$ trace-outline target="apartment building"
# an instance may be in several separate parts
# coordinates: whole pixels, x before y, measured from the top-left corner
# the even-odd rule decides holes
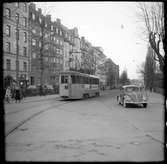
[[[76,71],[79,71],[81,67],[81,55],[80,44],[80,40],[78,32],[78,30],[75,26],[75,28],[69,30],[69,31],[73,38],[73,43],[72,50],[70,52],[72,61],[72,65],[71,66],[73,67],[69,68]]]
[[[28,51],[29,45],[29,36],[28,34],[29,30],[28,25],[29,3],[20,3],[17,2],[13,3],[4,3],[3,6],[3,71],[4,79],[8,78],[10,82],[9,83],[8,85],[12,85],[14,81],[25,85],[29,79],[29,55]]]
[[[29,12],[29,24],[31,31],[31,44],[30,51],[31,61],[30,82],[31,85],[53,85],[58,84],[59,78],[59,73],[63,68],[63,63],[64,45],[63,32],[60,19],[58,19],[55,21],[51,21],[51,15],[48,15],[44,16],[41,9],[37,9],[35,5],[36,4],[31,3],[30,5]]]

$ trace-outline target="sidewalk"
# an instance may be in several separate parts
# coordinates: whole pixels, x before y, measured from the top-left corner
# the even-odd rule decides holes
[[[53,95],[39,96],[35,96],[23,98],[21,101],[21,103],[23,103],[36,102],[40,101],[52,99],[56,98],[55,99],[59,98],[59,94],[55,94]],[[4,104],[10,104],[8,103],[5,101],[4,100]],[[11,104],[15,103],[15,99],[14,101],[10,103]]]
[[[149,92],[148,95],[148,102],[151,103],[156,103],[154,104],[159,103],[164,104],[165,98],[162,94],[154,92]]]

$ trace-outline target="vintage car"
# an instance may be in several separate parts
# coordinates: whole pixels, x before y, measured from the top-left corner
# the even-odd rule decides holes
[[[148,99],[147,94],[143,87],[142,87],[135,85],[125,85],[120,88],[120,93],[118,97],[117,95],[117,100],[118,104],[122,104],[125,107],[127,107],[127,105],[132,104],[141,105],[145,108],[147,107],[147,103]]]

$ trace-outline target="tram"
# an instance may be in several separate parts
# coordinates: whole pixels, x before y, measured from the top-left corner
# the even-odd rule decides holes
[[[91,97],[95,96],[99,96],[100,94],[100,88],[99,81],[99,77],[92,75],[82,73],[73,71],[63,71],[65,72],[60,72],[59,81],[59,91],[60,97],[62,97],[64,99],[79,99]]]

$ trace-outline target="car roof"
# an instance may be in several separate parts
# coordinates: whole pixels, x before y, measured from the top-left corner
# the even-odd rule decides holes
[[[135,87],[139,88],[139,86],[137,85],[125,85],[123,86],[122,87],[122,88]]]

